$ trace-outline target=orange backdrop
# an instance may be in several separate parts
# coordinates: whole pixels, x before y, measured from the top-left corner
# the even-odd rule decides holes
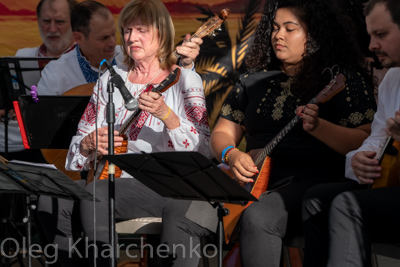
[[[238,74],[244,71],[243,59],[251,37],[257,25],[264,0],[235,0],[231,1],[223,0],[162,0],[170,12],[176,29],[175,43],[179,44],[186,33],[194,33],[209,17],[217,15],[223,8],[229,8],[231,12],[224,24],[221,31],[216,33],[216,37],[204,37],[200,55],[196,60],[196,70],[202,77],[207,99],[207,107],[211,127],[215,123],[223,101],[228,93],[232,88]],[[41,44],[37,23],[35,10],[38,0],[0,0],[0,56],[13,56],[18,49],[26,47],[35,47]],[[110,8],[116,20],[121,9],[130,0],[97,0]]]

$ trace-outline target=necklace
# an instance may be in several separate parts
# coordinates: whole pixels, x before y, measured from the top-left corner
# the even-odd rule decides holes
[[[140,89],[134,94],[134,96],[139,95],[140,95],[141,92],[146,89],[151,82],[158,76],[162,69],[161,67],[157,72],[154,77],[153,77]],[[133,69],[133,65],[132,67],[128,73],[128,74],[125,81],[125,86],[127,86],[127,82],[130,75]]]

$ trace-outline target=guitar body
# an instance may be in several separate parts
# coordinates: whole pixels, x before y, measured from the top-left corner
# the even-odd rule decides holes
[[[253,203],[253,201],[249,201],[246,205],[242,205],[226,203],[222,206],[229,210],[229,214],[223,217],[225,240],[227,244],[233,239],[233,235],[235,232],[236,227],[242,213],[247,207]],[[271,163],[271,157],[266,157],[264,161],[258,166],[259,172],[257,176],[253,178],[255,180],[254,184],[248,184],[244,186],[252,195],[258,199],[262,193],[267,190],[269,180]],[[232,172],[227,165],[221,163],[221,169],[230,176],[234,177]],[[250,150],[250,155],[255,152]]]
[[[380,165],[382,169],[381,172],[381,176],[379,179],[375,179],[374,183],[371,188],[390,187],[399,186],[400,184],[400,143],[397,141],[393,141],[392,147],[393,146],[396,150],[397,148],[397,153],[394,155],[389,154],[385,154]]]
[[[45,160],[50,164],[55,165],[58,169],[69,177],[73,180],[81,180],[80,172],[72,171],[67,171],[65,168],[65,163],[68,152],[68,149],[41,149],[41,152]],[[63,95],[78,95],[89,96],[92,94],[95,83],[84,84],[73,88],[64,93]]]

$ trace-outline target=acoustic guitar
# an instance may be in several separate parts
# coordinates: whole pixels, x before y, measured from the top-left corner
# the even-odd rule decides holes
[[[41,152],[45,160],[50,164],[54,164],[58,169],[69,177],[73,180],[81,180],[80,172],[72,171],[67,171],[65,168],[65,163],[68,152],[68,149],[41,149]],[[92,94],[95,83],[87,83],[89,84],[84,84],[73,88],[64,93],[63,95],[76,95],[89,96]]]
[[[400,143],[392,138],[388,136],[383,146],[380,154],[377,158],[380,163],[381,169],[382,167],[381,174],[381,178],[375,179],[374,184],[372,184],[371,188],[389,187],[400,186]]]

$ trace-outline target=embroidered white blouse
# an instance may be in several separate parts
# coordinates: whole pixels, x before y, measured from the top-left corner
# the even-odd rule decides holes
[[[200,76],[195,72],[191,70],[182,69],[179,81],[162,94],[166,103],[176,114],[180,120],[180,127],[171,130],[166,128],[163,122],[159,119],[146,112],[141,112],[141,114],[132,124],[126,132],[128,139],[128,153],[133,153],[143,151],[147,153],[173,151],[198,151],[208,158],[212,157],[209,147],[209,141],[210,133],[207,116],[205,96]],[[97,110],[97,122],[98,128],[107,126],[106,115],[106,107],[108,99],[107,84],[110,77],[108,71],[100,77],[100,81],[94,88],[94,92],[85,111],[78,125],[77,135],[72,138],[66,162],[66,169],[76,171],[89,169],[94,159],[94,152],[87,157],[84,157],[80,152],[80,142],[85,136],[95,130],[95,115],[94,111]],[[121,126],[134,112],[130,111],[125,108],[123,99],[117,87],[113,95],[113,100],[115,107],[115,130],[119,130]],[[130,83],[128,79],[126,86],[133,96],[137,97],[138,93],[145,85]],[[114,66],[116,71],[125,81],[127,74],[127,66]],[[98,99],[98,109],[94,108]],[[99,90],[99,94],[97,94],[98,86],[100,86]]]

